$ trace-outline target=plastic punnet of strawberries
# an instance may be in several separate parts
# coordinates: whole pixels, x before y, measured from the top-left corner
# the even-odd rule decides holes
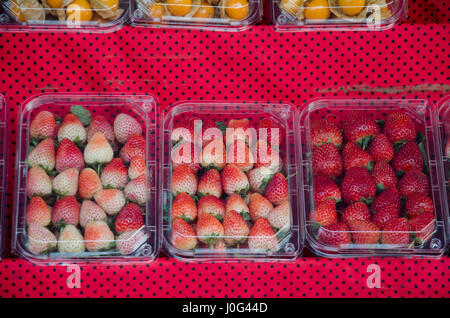
[[[171,225],[171,234],[170,239],[172,246],[180,250],[194,250],[205,249],[227,252],[276,253],[289,238],[291,225],[291,208],[289,198],[288,184],[283,163],[284,130],[277,121],[266,117],[253,127],[248,119],[232,119],[227,122],[216,122],[211,119],[202,120],[191,114],[175,122],[171,135],[172,145],[172,168],[171,181],[172,203],[166,204],[166,216]]]
[[[314,234],[318,242],[324,245],[339,248],[351,248],[351,244],[358,245],[371,245],[371,248],[386,248],[401,247],[412,248],[420,246],[430,238],[435,230],[435,215],[433,201],[430,196],[430,188],[423,134],[417,132],[414,122],[407,113],[401,111],[388,114],[383,118],[376,121],[362,111],[348,111],[341,128],[333,118],[323,118],[312,121],[310,126],[311,158],[313,177],[313,205],[309,216],[314,228]]]
[[[35,255],[46,254],[56,250],[66,256],[88,254],[109,251],[113,254],[130,255],[148,239],[144,229],[144,215],[147,198],[147,189],[146,142],[141,124],[130,115],[120,112],[111,123],[102,115],[92,116],[90,112],[81,106],[74,106],[63,118],[59,118],[49,111],[40,111],[33,119],[30,126],[30,148],[27,160],[28,167],[27,190],[28,201],[25,220],[27,226],[28,250]]]

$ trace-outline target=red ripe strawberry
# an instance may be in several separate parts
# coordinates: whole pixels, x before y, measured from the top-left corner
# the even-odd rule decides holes
[[[96,193],[102,190],[102,186],[100,178],[94,170],[90,168],[86,168],[81,171],[79,175],[78,186],[78,190],[79,194],[82,199],[89,199],[93,198]]]
[[[369,209],[365,203],[361,202],[356,202],[346,207],[342,215],[342,221],[346,223],[347,225],[356,220],[370,221],[371,217],[371,214]]]
[[[205,145],[202,151],[202,155],[201,160],[202,158],[201,166],[205,168],[215,168],[221,171],[225,166],[227,162],[226,153],[226,149],[222,139],[214,139]]]
[[[341,175],[343,170],[343,165],[342,161],[341,156],[338,150],[334,145],[335,144],[327,143],[317,147],[313,150],[312,157],[312,169],[314,175],[320,174],[335,178]]]
[[[38,255],[45,254],[55,249],[57,244],[57,240],[54,234],[47,229],[47,228],[37,223],[34,222],[28,225],[28,248],[31,253]]]
[[[416,192],[411,194],[407,196],[405,206],[405,211],[408,218],[413,218],[423,213],[434,213],[434,207],[432,199],[425,194]]]
[[[343,139],[342,134],[340,130],[334,122],[329,119],[319,119],[311,123],[311,140],[312,148],[314,148],[324,144],[329,143],[334,144],[338,148],[342,147]]]
[[[51,212],[52,210],[41,197],[37,196],[32,198],[28,204],[26,212],[26,224],[28,225],[32,223],[37,223],[43,226],[48,226],[51,221]]]
[[[199,240],[209,246],[211,246],[218,242],[224,235],[224,229],[222,225],[216,218],[211,215],[207,213],[202,213],[198,218],[196,229],[197,235]]]
[[[141,209],[137,204],[131,203],[125,206],[119,213],[116,218],[114,222],[114,226],[115,232],[119,234],[122,233],[133,230],[139,230],[144,226],[144,222]]]
[[[201,164],[200,165],[201,155],[201,150],[197,147],[196,147],[194,143],[190,142],[180,142],[173,147],[171,155],[172,161],[172,169],[174,169],[180,165],[184,165],[189,166],[196,174],[200,170]]]
[[[313,212],[311,216],[311,219],[318,223],[319,225],[323,226],[327,226],[337,222],[338,220],[338,215],[336,209],[336,203],[334,200],[330,199],[316,205]]]
[[[85,245],[88,251],[92,252],[95,251],[100,251],[107,250],[111,249],[114,245],[115,240],[114,239],[114,235],[110,229],[107,223],[103,221],[92,221],[87,224],[84,231]]]
[[[56,122],[55,117],[51,112],[47,111],[40,111],[32,121],[30,125],[30,137],[37,139],[44,139],[48,137],[52,138],[52,139],[56,138],[57,132],[58,127]]]
[[[276,251],[278,248],[278,240],[274,231],[267,220],[268,219],[262,218],[258,218],[251,229],[249,233],[248,240],[248,245],[249,249],[254,249],[259,250],[261,249],[265,251]]]
[[[190,195],[195,195],[197,191],[197,178],[192,169],[187,166],[179,166],[174,169],[172,175],[172,195],[176,195],[179,193],[184,192]]]
[[[273,207],[272,203],[259,193],[252,193],[250,196],[249,200],[249,204],[248,209],[249,207],[250,216],[253,221],[257,220],[259,218],[267,218],[269,214],[269,213],[273,208]]]
[[[146,163],[144,158],[140,156],[136,156],[131,159],[130,164],[128,168],[128,177],[132,180],[140,176],[141,175],[146,175]]]
[[[259,168],[255,168],[248,172],[247,177],[248,175],[248,180],[250,185],[250,189],[252,192],[256,192],[262,194],[265,192],[265,187],[266,189],[267,184],[273,176],[274,172],[270,169],[266,167],[257,167]]]
[[[118,213],[125,205],[126,201],[125,197],[122,191],[117,189],[104,189],[94,194],[94,198],[97,204],[109,215],[114,215]]]
[[[84,200],[81,205],[80,212],[80,220],[79,222],[81,227],[84,228],[89,223],[93,221],[106,221],[107,217],[105,211],[92,201],[88,200]]]
[[[47,196],[52,194],[52,183],[50,178],[42,168],[38,166],[30,168],[28,172],[27,181],[27,193],[29,198],[30,198],[36,195],[39,196]]]
[[[249,220],[250,218],[250,213],[249,208],[246,203],[245,201],[240,195],[236,194],[233,194],[228,197],[226,202],[225,209],[226,213],[232,210],[236,211],[241,214],[244,218],[244,219]]]
[[[143,244],[147,241],[148,235],[145,231],[141,230],[132,230],[123,233],[118,236],[116,242],[117,248],[119,252],[123,255],[128,255],[133,253]]]
[[[55,177],[52,182],[53,192],[59,196],[76,196],[78,189],[79,171],[75,168],[71,168],[62,172]]]
[[[71,113],[65,114],[65,116],[58,131],[58,141],[60,142],[64,139],[68,139],[75,143],[84,143],[87,138],[87,132],[81,121],[80,121],[78,117]]]
[[[245,172],[247,172],[252,169],[255,161],[255,158],[252,152],[244,140],[238,139],[232,143],[227,146],[227,153],[226,162],[235,164],[238,168]]]
[[[84,252],[86,248],[85,249],[84,239],[79,229],[72,224],[68,224],[63,227],[59,234],[57,246],[58,252],[63,253],[80,253]]]
[[[346,140],[357,144],[365,149],[371,140],[374,136],[380,133],[380,129],[376,121],[370,118],[363,112],[354,111],[348,113],[346,118],[344,122],[343,129],[344,136]]]
[[[424,161],[420,149],[418,145],[415,141],[410,141],[405,144],[400,149],[393,159],[391,163],[395,171],[400,173],[403,172],[407,172],[413,170],[422,170],[424,166]]]
[[[52,171],[55,166],[55,153],[54,140],[50,138],[47,138],[42,141],[29,153],[28,157],[27,162],[30,167],[35,166],[39,166],[48,172]]]
[[[127,182],[128,174],[127,169],[123,162],[120,158],[115,158],[106,165],[101,173],[100,177],[103,187],[108,188],[114,188],[123,189]]]
[[[397,190],[394,188],[389,188],[378,195],[374,200],[372,205],[372,209],[374,213],[372,220],[378,227],[382,229],[389,223],[394,219],[398,218],[400,213],[401,207],[401,200]]]
[[[218,198],[222,197],[222,183],[220,173],[215,169],[210,169],[205,172],[201,177],[198,185],[197,192],[200,197],[205,196],[212,195]]]
[[[242,196],[246,196],[249,190],[249,182],[246,174],[235,165],[233,164],[226,165],[221,174],[221,176],[223,191],[228,195],[232,195],[230,194],[236,193]]]
[[[397,184],[397,178],[394,171],[390,165],[386,161],[382,160],[377,162],[376,162],[372,170],[371,174],[373,179],[376,184],[378,191],[383,191],[389,188],[395,188]]]
[[[342,181],[341,186],[342,195],[345,202],[348,204],[355,202],[360,201],[364,202],[368,204],[371,203],[376,194],[376,185],[366,168],[360,167],[355,167],[348,170],[345,175]]]
[[[414,123],[410,117],[405,113],[396,112],[388,115],[386,118],[383,132],[388,138],[392,143],[399,143],[409,141],[413,141],[416,137],[416,131]]]
[[[101,132],[110,143],[110,144],[114,144],[115,140],[114,130],[110,123],[108,122],[104,116],[100,115],[95,115],[92,119],[90,124],[89,125],[87,133],[87,140],[90,141],[96,132]]]
[[[250,230],[248,225],[242,216],[237,211],[231,210],[226,213],[223,220],[224,236],[224,240],[227,245],[233,245],[245,242],[247,239]]]
[[[146,176],[142,175],[132,180],[126,185],[124,189],[124,193],[127,199],[132,202],[136,203],[141,206],[143,206],[146,204],[147,200],[148,187],[147,184]]]
[[[271,145],[264,141],[258,139],[256,146],[256,160],[254,166],[254,168],[262,167],[266,167],[270,169],[274,172],[280,172],[282,168],[282,160],[278,152],[274,149],[273,149]]]
[[[381,244],[398,245],[408,245],[410,233],[409,232],[408,220],[405,218],[397,218],[390,222],[383,230],[381,234]]]
[[[372,169],[374,160],[372,156],[367,152],[363,150],[354,143],[350,142],[344,146],[342,153],[342,160],[344,167],[346,171],[354,167],[363,167],[370,171]]]
[[[433,212],[424,212],[419,215],[415,216],[409,220],[409,228],[415,238],[415,240],[418,244],[422,244],[429,239],[434,232],[435,228],[435,222],[436,224],[435,216]]]
[[[370,155],[372,155],[374,161],[376,162],[381,161],[390,162],[393,158],[395,154],[394,148],[388,138],[383,134],[379,134],[374,137],[369,146],[368,151]]]
[[[179,193],[175,198],[172,204],[172,220],[178,217],[188,222],[194,221],[197,217],[197,207],[195,202],[193,198],[189,195],[185,193]]]
[[[270,211],[267,219],[272,227],[276,229],[285,231],[289,230],[291,222],[291,212],[290,205],[288,201],[285,201],[274,208]],[[332,201],[334,200],[330,200],[328,201]]]
[[[182,141],[190,142],[194,142],[194,134],[196,127],[197,129],[196,122],[197,120],[199,124],[201,120],[197,117],[194,116],[190,116],[186,118],[183,118],[179,121],[174,124],[171,135],[171,139],[174,144],[179,142]]]
[[[209,195],[202,197],[198,202],[198,214],[204,213],[208,213],[215,217],[220,221],[222,220],[225,214],[225,206],[223,201],[215,196],[211,195]]]
[[[133,136],[142,134],[142,128],[138,121],[134,118],[129,115],[124,113],[119,113],[121,114],[117,115],[114,121],[114,133],[116,138],[119,143],[124,144]]]
[[[80,207],[78,202],[74,196],[68,196],[56,201],[56,202],[53,208],[52,215],[52,221],[53,225],[58,226],[67,224],[71,224],[77,226],[79,222],[80,211]]]
[[[134,135],[136,136],[131,136],[122,148],[119,155],[122,160],[126,163],[129,163],[133,157],[138,156],[145,158],[146,148],[146,143],[145,138],[139,135]]]
[[[418,170],[412,170],[405,173],[401,178],[398,183],[397,187],[401,196],[406,197],[416,192],[428,195],[430,191],[430,186],[428,178],[422,171]]]
[[[172,245],[176,248],[183,250],[191,250],[196,248],[197,244],[197,239],[196,234],[193,228],[186,222],[179,218],[174,219],[172,224],[171,239]]]
[[[369,221],[361,220],[354,220],[349,224],[349,228],[351,232],[352,240],[354,244],[375,244],[379,241],[380,237],[380,229],[373,223]]]
[[[277,172],[268,183],[266,187],[265,193],[265,197],[275,205],[278,205],[285,201],[289,200],[289,195],[288,184],[287,180],[283,174]]]
[[[346,245],[351,244],[351,239],[349,229],[345,223],[341,222],[338,222],[333,224],[319,228],[318,233],[317,240],[321,243],[325,245],[336,247],[340,247],[342,245]]]
[[[114,152],[110,144],[105,137],[101,132],[96,132],[86,146],[84,150],[84,157],[86,164],[91,165],[100,164],[104,164],[108,163],[112,160],[114,156]]]
[[[314,177],[314,191],[313,189],[314,197],[314,203],[317,204],[325,201],[332,198],[335,202],[339,202],[342,200],[342,196],[341,191],[335,181],[328,177],[323,175],[318,175]]]
[[[61,172],[70,168],[75,168],[81,171],[85,166],[83,155],[80,150],[71,140],[67,139],[63,139],[60,143],[56,155],[56,171]]]

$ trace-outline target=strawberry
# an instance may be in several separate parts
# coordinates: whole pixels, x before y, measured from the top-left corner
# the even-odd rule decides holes
[[[408,245],[410,233],[409,232],[408,220],[405,218],[396,218],[387,225],[386,225],[381,234],[381,244],[398,245]]]
[[[255,160],[254,154],[250,149],[244,140],[238,139],[232,143],[227,146],[226,157],[226,163],[232,163],[244,172],[247,172],[253,168]]]
[[[288,182],[284,175],[280,173],[276,173],[268,183],[265,192],[265,197],[275,205],[278,205],[285,201],[289,200]]]
[[[71,113],[65,115],[58,131],[58,141],[60,142],[64,139],[68,139],[75,143],[84,143],[87,138],[87,133],[85,128],[79,118]]]
[[[77,226],[79,222],[80,210],[80,206],[78,202],[74,196],[67,196],[55,202],[52,213],[52,224],[58,227],[62,225],[71,224]]]
[[[131,159],[128,169],[128,177],[132,180],[140,176],[141,175],[146,175],[146,168],[147,170],[146,162],[144,158],[140,156],[136,156]],[[113,161],[115,160],[114,158]]]
[[[222,220],[225,214],[225,206],[222,200],[213,195],[209,195],[202,197],[198,202],[198,214],[204,213],[208,213],[215,217],[220,221]]]
[[[183,118],[179,121],[174,124],[171,135],[171,139],[174,145],[175,144],[182,141],[190,142],[194,142],[194,135],[197,128],[201,121],[198,117],[192,116],[188,116],[190,117]]]
[[[98,132],[102,133],[111,145],[114,144],[115,140],[114,130],[110,123],[108,122],[104,116],[100,115],[95,115],[92,119],[89,125],[87,132],[87,141],[89,142],[96,133]]]
[[[86,225],[84,233],[85,245],[88,251],[93,252],[98,251],[102,251],[111,249],[114,245],[114,235],[110,229],[107,223],[103,221],[91,221]]]
[[[365,149],[371,140],[374,136],[380,133],[380,129],[376,121],[370,118],[362,111],[354,111],[348,113],[343,126],[343,133],[346,140],[357,144],[364,149]]]
[[[371,217],[371,214],[369,209],[365,203],[361,202],[356,202],[347,206],[344,210],[342,216],[342,221],[346,223],[348,225],[352,222],[356,220],[370,221]]]
[[[273,176],[274,172],[270,169],[266,167],[260,167],[250,170],[247,174],[247,175],[251,191],[256,192],[262,194],[264,194],[267,184]]]
[[[47,138],[42,141],[29,153],[28,157],[27,162],[30,167],[37,166],[41,167],[48,172],[52,171],[55,167],[55,153],[54,140],[50,138]]]
[[[39,196],[47,196],[52,194],[52,183],[50,178],[42,168],[38,166],[34,166],[28,170],[27,185],[27,193],[29,198],[30,198],[36,195]]]
[[[325,245],[336,247],[341,247],[342,245],[346,245],[351,244],[351,239],[349,229],[345,223],[341,222],[337,222],[330,225],[319,228],[317,236],[317,240],[321,243]]]
[[[222,139],[214,139],[208,143],[203,147],[202,154],[202,159],[201,166],[205,168],[215,168],[221,171],[225,166],[227,162],[226,153],[226,149]]]
[[[397,190],[394,188],[390,188],[380,193],[376,198],[375,198],[371,207],[374,213],[372,220],[381,230],[389,223],[394,219],[398,218],[400,213],[401,207],[401,200]]]
[[[36,223],[44,226],[48,226],[51,221],[51,212],[52,210],[41,197],[37,196],[31,198],[30,202],[28,204],[26,212],[26,224],[28,225],[32,223]]]
[[[318,119],[311,123],[310,134],[312,149],[313,149],[324,144],[329,143],[334,144],[338,148],[342,147],[343,139],[342,134],[340,130],[334,122],[329,119],[323,118],[325,119]]]
[[[263,167],[267,167],[275,173],[281,171],[283,164],[282,160],[278,151],[274,149],[271,145],[266,142],[262,140],[258,140],[256,146],[256,157],[255,159],[254,168]]]
[[[126,200],[124,194],[121,190],[115,189],[102,189],[94,195],[95,202],[109,215],[114,215],[118,213],[125,206]]]
[[[232,143],[236,140],[246,141],[248,145],[253,143],[256,138],[256,131],[254,131],[255,135],[254,134],[253,138],[247,133],[251,132],[250,127],[250,123],[248,119],[231,119],[228,124],[225,135],[225,142],[227,146]]]
[[[197,217],[197,207],[195,202],[193,198],[189,195],[185,193],[179,193],[175,198],[172,204],[172,219],[179,217],[188,222],[194,221]]]
[[[94,170],[90,168],[86,168],[81,171],[79,175],[78,186],[78,190],[79,194],[82,199],[92,199],[96,193],[102,190],[102,186],[100,178]]]
[[[372,170],[371,174],[373,179],[376,184],[378,191],[382,191],[391,188],[395,188],[397,184],[397,178],[394,171],[390,165],[386,161],[382,160],[377,162],[376,162]]]
[[[76,226],[71,224],[67,224],[69,225],[64,226],[61,231],[58,238],[57,248],[60,253],[80,253],[84,252],[86,248],[85,249],[84,239],[81,233]]]
[[[424,212],[419,215],[415,216],[409,220],[409,228],[415,238],[415,243],[422,244],[428,240],[434,232],[436,224],[435,216],[433,212]]]
[[[445,144],[444,154],[447,159],[450,159],[450,138],[447,138],[446,145]]]
[[[80,150],[71,140],[67,139],[63,139],[60,143],[57,149],[56,158],[56,171],[61,172],[70,168],[75,168],[81,171],[85,166],[83,155]]]
[[[175,248],[183,250],[191,250],[196,248],[197,244],[197,239],[196,234],[194,230],[187,222],[180,218],[174,219],[172,224],[171,239],[172,244]]]
[[[351,234],[352,240],[354,244],[375,244],[379,242],[380,236],[380,230],[375,223],[369,221],[361,220],[355,220],[349,223],[349,227]]]
[[[215,196],[219,199],[222,195],[222,183],[220,173],[215,169],[210,169],[205,172],[200,178],[200,180],[198,184],[197,193],[200,197],[211,195]]]
[[[53,139],[56,138],[57,132],[58,127],[56,122],[55,117],[51,112],[47,111],[40,111],[32,121],[30,125],[30,136],[35,139],[44,139],[48,137]]]
[[[409,141],[402,146],[393,159],[391,163],[394,170],[398,173],[402,173],[407,172],[413,170],[422,170],[424,166],[424,160],[422,154],[418,145],[415,141]]]
[[[89,165],[104,164],[108,163],[112,160],[114,156],[114,152],[110,144],[105,137],[101,132],[96,132],[86,146],[84,150],[84,158],[85,162]]]
[[[341,191],[338,186],[334,180],[326,176],[322,175],[318,175],[314,177],[314,183],[313,181],[314,187],[313,191],[314,197],[314,203],[317,204],[325,201],[329,199],[333,199],[337,203],[342,200],[342,196]]]
[[[327,226],[337,222],[338,220],[338,215],[336,209],[336,203],[334,200],[330,199],[322,202],[316,205],[312,214],[311,215],[311,219],[318,223],[319,225],[323,226]]]
[[[432,199],[425,194],[416,192],[411,194],[406,197],[406,201],[404,209],[406,214],[408,218],[413,218],[423,213],[434,213],[434,207]]]
[[[123,189],[127,183],[128,177],[128,172],[126,167],[123,162],[120,158],[115,158],[105,166],[101,173],[100,177],[103,188],[112,188]]]
[[[144,221],[141,208],[137,205],[133,203],[129,203],[121,210],[115,219],[114,224],[114,229],[116,233],[120,234],[128,231],[141,229],[144,225]]]
[[[129,163],[133,157],[138,156],[145,158],[146,148],[146,142],[145,138],[139,135],[134,135],[136,136],[131,136],[122,148],[119,155],[122,160],[126,163]]]
[[[343,168],[343,163],[340,154],[338,150],[334,145],[330,143],[326,143],[317,147],[313,150],[312,157],[312,169],[314,175],[320,174],[328,176],[332,178],[336,178],[342,174]]]
[[[384,133],[392,143],[403,143],[409,141],[413,141],[416,137],[416,131],[414,123],[410,117],[405,113],[395,112],[389,114],[386,118],[384,127],[383,131]]]
[[[274,149],[281,149],[284,144],[284,139],[285,131],[279,123],[275,120],[271,118],[267,117],[262,119],[257,125],[257,129],[259,140],[264,135],[266,139],[266,142],[270,144]]]
[[[116,243],[118,251],[123,255],[128,255],[132,254],[142,245],[146,242],[148,238],[148,234],[141,230],[133,230],[122,233],[118,236]]]
[[[192,169],[187,166],[178,166],[173,170],[172,177],[172,193],[175,197],[178,193],[184,192],[190,195],[194,195],[197,191],[197,178]]]
[[[223,221],[224,235],[224,239],[225,243],[229,246],[242,243],[246,241],[250,230],[248,225],[242,216],[237,211],[231,210],[225,214]]]
[[[57,240],[54,234],[47,229],[47,228],[43,226],[38,223],[33,222],[28,225],[28,248],[30,252],[36,255],[46,254],[55,249],[57,244]]]
[[[347,171],[354,167],[363,167],[370,171],[372,169],[374,160],[372,156],[367,152],[362,149],[352,142],[348,142],[344,147],[342,153],[342,162],[345,170]]]
[[[224,235],[224,229],[222,225],[216,218],[211,215],[207,213],[202,213],[198,218],[196,229],[198,239],[202,242],[209,246],[210,246],[218,242]]]
[[[246,196],[249,190],[249,182],[246,174],[235,165],[233,164],[228,164],[222,171],[221,176],[223,191],[228,195],[232,195],[230,194],[236,193],[242,196]]]
[[[59,196],[76,196],[78,189],[79,171],[75,168],[71,168],[62,172],[55,177],[52,182],[53,192]]]
[[[226,251],[227,246],[224,240],[222,240],[224,239],[220,240],[215,244],[212,247],[214,250],[222,252]],[[215,255],[219,255],[221,254],[217,254]]]
[[[236,211],[236,212],[240,213],[245,220],[250,220],[250,213],[249,208],[242,197],[237,194],[233,194],[228,197],[226,202],[225,209],[226,213],[232,210]]]
[[[289,230],[291,221],[291,210],[290,206],[289,201],[285,201],[275,207],[270,211],[267,219],[272,227],[276,229],[285,231]],[[330,200],[328,201],[332,201],[334,200]]]
[[[355,167],[350,169],[346,172],[341,184],[341,188],[342,194],[344,201],[348,204],[355,202],[360,201],[364,202],[368,204],[372,201],[375,196],[376,192],[376,185],[366,168],[360,167]]]
[[[190,142],[180,142],[174,146],[171,153],[172,163],[172,169],[174,169],[180,165],[184,165],[189,166],[196,174],[200,170],[201,164],[200,165],[201,159],[201,151],[194,143]]]
[[[143,206],[146,204],[147,200],[148,187],[147,184],[146,176],[142,175],[132,180],[126,185],[124,189],[124,193],[127,199],[132,202],[136,203],[139,205]]]
[[[276,251],[278,248],[278,240],[274,231],[267,220],[268,219],[262,218],[258,218],[255,222],[253,226],[250,230],[248,237],[248,245],[249,249],[254,250],[259,250],[261,249],[265,251]]]
[[[369,146],[368,151],[373,158],[375,162],[381,161],[390,162],[393,158],[395,154],[394,148],[388,138],[383,134],[379,134],[374,137]]]
[[[81,205],[80,212],[80,218],[79,222],[81,227],[84,228],[89,222],[96,221],[105,221],[107,220],[107,216],[104,210],[92,201],[88,200],[84,200]]]
[[[114,133],[116,138],[119,143],[124,144],[133,136],[142,134],[142,128],[138,121],[134,118],[129,115],[124,113],[120,113],[120,114],[116,116],[113,126],[114,126]]]
[[[412,170],[405,173],[401,178],[398,183],[397,187],[401,196],[406,197],[416,192],[421,193],[427,195],[430,191],[430,184],[428,178],[422,171],[418,170]]]
[[[255,221],[259,218],[267,218],[269,214],[269,213],[273,208],[273,207],[272,203],[259,193],[252,193],[250,196],[249,201],[249,205],[248,205],[250,216],[253,221]]]
[[[202,145],[203,147],[211,141],[215,139],[220,139],[223,143],[223,135],[221,131],[217,126],[216,122],[211,119],[206,119],[202,121]]]

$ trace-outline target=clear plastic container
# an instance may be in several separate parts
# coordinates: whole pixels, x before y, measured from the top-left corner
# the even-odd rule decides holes
[[[300,31],[362,31],[385,30],[391,28],[400,21],[406,17],[408,4],[407,0],[298,0],[272,0],[270,5],[271,17],[277,31],[287,31],[291,32]]]
[[[98,262],[107,263],[151,262],[160,250],[157,209],[158,205],[158,146],[159,127],[158,102],[151,96],[108,94],[82,94],[62,93],[39,95],[26,100],[18,119],[18,130],[12,249],[15,254],[38,264],[61,264]],[[50,138],[41,136],[54,136],[55,162],[53,170],[49,160],[40,161],[48,153],[53,157],[47,147],[37,148]],[[56,133],[51,114],[55,115],[58,126]],[[90,113],[92,121],[86,120]],[[51,219],[47,216],[50,207]],[[83,119],[82,124],[75,117]]]
[[[8,115],[5,97],[0,94],[0,165],[1,169],[0,174],[0,260],[3,254],[5,242],[6,222],[6,209],[7,205],[6,198],[6,191],[8,171],[6,168],[8,154],[8,150],[7,143],[9,131],[8,130]]]
[[[440,160],[441,146],[437,129],[436,110],[434,105],[427,100],[363,99],[317,99],[309,102],[301,107],[299,116],[302,178],[305,202],[303,206],[306,222],[306,242],[317,255],[328,257],[350,257],[391,256],[412,257],[416,256],[439,257],[446,248],[445,224],[448,217],[448,211],[442,176],[442,160]],[[423,147],[427,158],[424,170],[428,180],[428,196],[432,201],[432,208],[436,222],[425,220],[421,231],[413,231],[410,218],[415,217],[412,212],[406,216],[405,198],[401,198],[401,208],[397,216],[389,216],[383,219],[381,214],[375,219],[374,215],[383,209],[383,202],[397,202],[398,197],[393,195],[396,199],[390,200],[387,194],[381,200],[379,188],[374,199],[373,194],[375,182],[371,185],[369,180],[376,175],[371,172],[369,177],[359,169],[357,177],[352,179],[348,177],[345,183],[346,188],[344,196],[343,178],[347,175],[344,160],[341,174],[331,179],[332,175],[313,178],[312,157],[319,158],[320,150],[313,154],[312,139],[312,126],[328,127],[328,124],[312,124],[319,119],[328,119],[341,131],[344,121],[351,111],[363,111],[365,118],[384,121],[389,114],[395,112],[405,113],[413,121],[418,137],[422,134],[424,138]],[[365,201],[371,213],[354,212],[357,218],[379,225],[376,230],[366,224],[362,227],[352,219],[351,209],[345,210],[351,203],[363,197],[378,201],[376,210],[371,200]],[[325,219],[324,208],[325,204],[319,207],[320,203],[330,198],[335,198],[337,214],[339,225],[327,225],[336,222],[336,218]],[[395,186],[399,194],[409,196],[407,178],[400,184],[398,180]],[[370,190],[359,196],[353,196],[352,186],[361,183]],[[396,167],[405,167],[399,157],[390,161],[390,166],[396,160]],[[314,167],[320,167],[320,159],[316,159]],[[422,191],[422,183],[413,183],[421,185],[413,191]],[[409,219],[398,221],[394,225],[393,221],[401,217]],[[314,130],[314,141],[319,135],[318,130]],[[348,142],[350,138],[344,138],[344,145]],[[370,152],[374,154],[375,145]],[[411,207],[415,201],[410,199]],[[341,147],[338,152],[342,155]],[[335,189],[338,185],[340,192]],[[396,207],[388,210],[395,211]],[[368,234],[375,234],[370,238]],[[416,242],[420,237],[420,244]],[[380,132],[386,132],[380,128]],[[322,173],[327,174],[326,169]]]
[[[56,32],[60,31],[67,32],[73,31],[78,32],[112,32],[118,30],[122,25],[128,21],[129,0],[1,0],[0,11],[0,31],[28,32],[35,31],[41,32],[46,31]]]
[[[202,261],[206,260],[225,261],[250,259],[259,260],[293,260],[302,253],[304,242],[303,219],[298,205],[301,201],[296,166],[298,152],[295,146],[297,139],[297,128],[295,124],[295,109],[289,105],[283,104],[216,102],[202,102],[180,102],[165,110],[163,121],[163,164],[162,187],[163,239],[164,249],[170,256],[187,261]],[[272,134],[280,137],[280,152],[273,152],[274,163],[280,163],[261,167],[262,162],[268,163],[261,154],[252,166],[251,154],[259,153],[251,140],[259,140],[258,146],[264,144],[261,133],[253,139],[246,139],[247,148],[239,148],[243,141],[231,142],[233,134],[222,134],[230,124],[230,120],[235,120],[231,127],[255,128],[254,132],[259,133],[266,125],[260,122],[262,118],[275,124],[280,134]],[[178,129],[194,117],[205,127],[219,127],[222,131],[208,142],[193,142],[200,148],[195,148],[187,139],[177,138]],[[235,150],[236,156],[217,157],[213,160],[203,160],[190,156],[193,152],[183,152],[189,149],[202,149],[199,153],[206,154],[201,158],[209,158],[208,153],[221,153],[212,151],[211,140],[215,140],[216,149],[227,149],[222,153],[232,153],[231,148]],[[276,198],[268,195],[269,189],[288,189]],[[180,183],[180,176],[190,175],[190,186],[183,187]],[[220,182],[210,189],[208,180],[216,180],[220,174]],[[233,175],[238,175],[237,187],[229,186]],[[179,210],[183,197],[188,204],[186,210]],[[208,222],[214,223],[214,231],[208,232]],[[274,223],[275,215],[283,215],[280,222]],[[231,224],[235,222],[239,230],[233,232]],[[189,199],[183,191],[187,191],[194,199]],[[266,149],[274,148],[275,143],[271,143]],[[276,180],[285,179],[277,186]],[[245,158],[238,151],[248,154]],[[274,159],[278,153],[281,160]],[[206,128],[203,135],[209,136]],[[174,229],[174,219],[178,223]],[[276,175],[282,166],[281,174]],[[262,240],[261,244],[256,243],[258,239]],[[184,153],[187,157],[180,159]],[[234,149],[229,146],[236,144]],[[268,232],[261,231],[264,227]]]
[[[147,0],[132,0],[130,14],[132,24],[136,26],[152,27],[157,28],[171,27],[223,31],[242,31],[259,22],[262,17],[262,5],[261,0],[165,0],[161,1]]]

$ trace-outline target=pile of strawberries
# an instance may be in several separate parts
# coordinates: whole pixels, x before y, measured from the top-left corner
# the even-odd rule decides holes
[[[430,196],[430,183],[428,175],[426,155],[423,145],[423,135],[417,132],[413,121],[405,112],[392,112],[382,120],[376,121],[361,111],[348,111],[341,130],[333,119],[323,118],[312,122],[310,131],[312,154],[312,169],[314,177],[314,207],[310,214],[311,220],[316,222],[319,227],[317,233],[317,240],[322,244],[335,247],[343,247],[350,244],[391,245],[411,247],[423,244],[435,231],[435,218],[433,202]]]
[[[172,135],[172,189],[173,201],[171,207],[171,242],[174,247],[183,250],[193,250],[197,248],[207,248],[225,251],[230,248],[238,248],[261,252],[278,251],[289,231],[291,222],[291,210],[289,199],[288,183],[283,171],[282,150],[284,146],[284,131],[277,122],[270,118],[265,118],[252,128],[249,119],[231,119],[227,124],[209,119],[203,120],[191,115],[183,118],[174,125]],[[254,135],[250,136],[245,132],[253,128]],[[194,137],[196,132],[202,136],[201,141]],[[185,161],[180,162],[184,154]]]
[[[116,250],[125,255],[133,253],[147,237],[143,230],[144,222],[143,215],[147,199],[146,164],[146,143],[141,125],[136,119],[122,112],[116,116],[113,125],[102,115],[91,116],[89,111],[80,106],[74,106],[62,119],[47,111],[40,111],[32,121],[30,127],[30,148],[28,158],[27,195],[29,200],[26,211],[26,219],[29,251],[34,254],[46,254],[54,250],[64,254]]]

